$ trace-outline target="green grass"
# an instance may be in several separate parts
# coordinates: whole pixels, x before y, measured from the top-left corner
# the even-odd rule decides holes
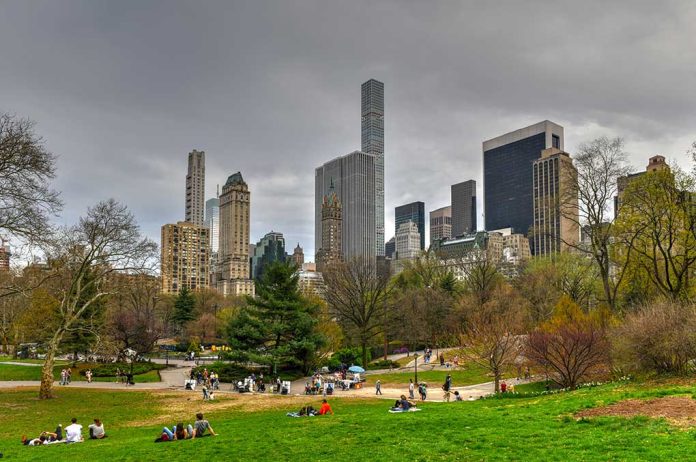
[[[548,396],[511,399],[502,398],[456,403],[424,403],[421,412],[402,415],[386,413],[389,401],[360,399],[333,399],[334,416],[296,419],[284,417],[285,412],[297,409],[301,404],[283,402],[275,409],[250,412],[234,408],[212,410],[205,414],[220,436],[200,440],[154,444],[162,424],[182,420],[189,423],[202,402],[192,394],[176,393],[168,395],[181,400],[180,410],[176,411],[163,398],[164,394],[149,394],[145,392],[59,389],[57,400],[37,401],[35,390],[7,391],[0,392],[0,422],[11,422],[0,435],[0,448],[9,460],[95,460],[128,461],[162,460],[175,461],[206,460],[295,460],[334,461],[342,458],[377,461],[411,460],[416,461],[458,460],[471,461],[619,461],[691,460],[696,447],[696,431],[674,428],[663,420],[642,417],[628,420],[612,417],[577,420],[571,416],[579,410],[631,398],[646,398],[679,394],[692,395],[694,386],[613,384]],[[85,425],[94,417],[103,418],[109,439],[67,446],[23,447],[18,441],[22,433],[33,435],[44,429],[53,429],[59,421],[66,425],[72,415]],[[209,406],[222,406],[226,401],[220,400]]]
[[[14,365],[0,364],[0,381],[36,381],[41,380],[41,367]],[[135,375],[133,380],[137,383],[143,383],[160,382],[160,377],[158,371],[154,370],[143,374]],[[116,377],[93,377],[93,381],[107,382],[116,380]],[[59,381],[61,369],[65,366],[59,366],[54,367],[54,378]],[[84,376],[79,376],[73,373],[73,380],[85,381]]]
[[[452,374],[453,386],[457,387],[493,381],[484,368],[473,364],[467,366],[448,370],[418,370],[418,380],[426,382],[431,389],[434,386],[443,384],[448,373]],[[373,385],[379,379],[383,386],[407,386],[409,379],[414,379],[414,370],[407,372],[402,372],[378,374],[369,374],[365,376],[368,386]]]

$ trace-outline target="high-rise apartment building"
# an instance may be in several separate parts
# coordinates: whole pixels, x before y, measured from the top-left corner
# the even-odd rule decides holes
[[[513,227],[515,233],[528,234],[533,224],[533,164],[540,156],[542,150],[549,148],[563,149],[563,127],[547,120],[483,142],[484,198],[485,230]]]
[[[385,243],[385,257],[391,259],[395,258],[396,248],[395,240],[395,236]]]
[[[333,183],[331,182],[328,194],[324,195],[321,208],[321,244],[316,256],[316,266],[318,271],[322,272],[329,266],[334,263],[341,261],[344,255],[342,250],[343,234],[343,210],[342,203],[335,190]]]
[[[8,272],[10,269],[10,260],[11,254],[9,245],[7,244],[5,240],[0,238],[0,272]]]
[[[191,290],[201,289],[209,286],[209,229],[189,222],[179,222],[175,224],[164,224],[161,229],[161,280],[163,293],[177,293],[184,288]]]
[[[282,233],[272,231],[268,233],[256,244],[253,255],[251,258],[252,272],[253,279],[258,281],[263,275],[268,265],[276,261],[285,262],[286,258],[285,245],[285,240]]]
[[[186,179],[185,214],[185,221],[201,226],[204,226],[204,206],[205,184],[205,152],[194,150],[188,154],[188,169]]]
[[[429,213],[430,227],[430,241],[431,245],[435,242],[444,239],[448,239],[452,237],[452,217],[451,206],[447,206],[432,211]]]
[[[361,151],[373,155],[375,172],[374,176],[375,192],[374,205],[375,239],[376,251],[375,256],[385,256],[385,230],[384,173],[385,168],[384,157],[384,83],[371,78],[362,84],[361,89]]]
[[[240,172],[230,175],[222,189],[222,193],[219,198],[220,230],[218,258],[219,262],[217,284],[218,291],[225,295],[254,295],[254,284],[250,276],[249,250],[250,230],[250,191]]]
[[[401,224],[395,236],[396,248],[396,259],[399,260],[412,259],[418,257],[421,251],[420,245],[421,239],[417,226],[414,222],[408,221]]]
[[[331,191],[332,185],[334,191],[342,206],[342,255],[346,258],[360,257],[375,258],[376,254],[375,234],[375,155],[356,151],[348,155],[331,160],[315,170],[315,248],[318,253],[322,248],[323,225],[322,216],[322,206],[324,199]]]
[[[219,249],[219,197],[208,199],[205,203],[205,226],[209,228],[210,232],[210,246],[211,252],[217,253]]]
[[[410,221],[416,224],[420,237],[420,250],[425,250],[425,212],[424,214],[425,204],[419,201],[403,205],[395,208],[395,234],[401,225]]]
[[[472,233],[477,230],[476,191],[476,183],[473,179],[451,186],[451,215],[452,229],[451,227],[452,236],[459,236]]]
[[[294,264],[297,268],[302,268],[302,266],[305,262],[304,254],[303,249],[300,245],[299,243],[298,243],[292,255],[292,260]]]
[[[533,213],[532,254],[537,255],[545,255],[567,250],[579,243],[578,205],[577,196],[570,200],[568,192],[578,190],[572,183],[577,182],[577,172],[568,153],[556,148],[549,148],[542,151],[541,158],[533,163]]]
[[[621,206],[621,201],[625,190],[629,184],[643,175],[648,172],[660,171],[665,169],[669,170],[670,168],[666,161],[664,156],[657,155],[650,158],[647,166],[645,172],[638,172],[619,177],[617,179],[617,194],[614,199],[614,210],[615,218],[618,214]]]

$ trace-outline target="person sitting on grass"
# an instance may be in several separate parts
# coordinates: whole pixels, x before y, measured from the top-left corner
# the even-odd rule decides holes
[[[399,400],[396,401],[394,407],[390,410],[394,411],[401,412],[408,412],[412,407],[416,407],[416,405],[408,400],[405,395],[401,395]]]
[[[463,401],[462,397],[459,392],[460,391],[454,391],[455,401]]]
[[[332,415],[334,414],[331,408],[326,399],[322,399],[322,404],[319,411],[319,415],[328,415],[329,413]]]
[[[206,433],[207,429],[211,436],[217,436],[217,435],[212,428],[207,420],[205,420],[202,413],[198,413],[196,416],[197,420],[195,421],[193,431],[192,438],[198,438],[208,436]]]
[[[88,427],[89,433],[89,439],[102,439],[106,437],[104,426],[100,419],[95,418],[92,425],[91,423]]]
[[[77,423],[77,419],[73,417],[71,420],[71,424],[65,428],[66,434],[66,443],[74,443],[83,441],[82,433],[82,425]]]

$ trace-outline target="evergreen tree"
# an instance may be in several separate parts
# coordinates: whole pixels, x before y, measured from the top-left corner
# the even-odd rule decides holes
[[[274,262],[265,268],[263,276],[256,284],[256,297],[248,299],[248,306],[230,321],[228,328],[229,341],[237,359],[252,360],[259,363],[287,368],[299,367],[305,372],[309,371],[316,353],[324,342],[324,337],[316,330],[320,305],[304,297],[299,288],[299,277],[293,265],[285,262]]]
[[[173,322],[180,328],[184,327],[186,323],[195,319],[195,315],[194,311],[195,307],[195,296],[185,287],[180,290],[174,304],[174,312],[172,318]]]

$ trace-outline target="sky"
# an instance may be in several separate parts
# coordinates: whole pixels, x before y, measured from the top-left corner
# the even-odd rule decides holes
[[[385,181],[386,239],[394,235],[394,206],[418,200],[425,202],[426,212],[450,204],[450,185],[473,178],[478,184],[478,210],[482,212],[482,141],[549,118],[565,127],[565,150],[572,154],[581,144],[599,136],[623,136],[632,166],[642,171],[651,155],[660,154],[688,169],[692,167],[686,153],[696,134],[696,1],[392,1],[388,0],[200,1],[0,0],[0,111],[32,119],[47,148],[58,157],[55,185],[66,203],[58,223],[74,223],[90,204],[112,197],[128,205],[146,234],[159,243],[161,225],[183,220],[187,154],[193,149],[205,150],[207,198],[234,172],[241,171],[252,193],[251,238],[254,243],[270,230],[284,232],[289,253],[299,241],[310,261],[314,255],[314,169],[326,161],[360,148],[360,84],[372,77],[385,83]]]

